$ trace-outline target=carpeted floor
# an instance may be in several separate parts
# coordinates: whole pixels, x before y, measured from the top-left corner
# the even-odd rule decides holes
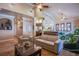
[[[72,52],[65,50],[62,51],[62,56],[79,56],[79,54]]]

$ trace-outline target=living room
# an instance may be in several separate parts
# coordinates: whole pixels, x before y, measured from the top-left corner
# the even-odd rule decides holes
[[[18,56],[19,54],[20,56],[28,56],[28,55],[35,56],[35,55],[40,55],[40,56],[60,56],[61,55],[61,56],[71,55],[72,57],[73,55],[78,55],[79,53],[76,53],[76,52],[79,52],[79,50],[78,50],[79,47],[78,46],[78,44],[79,42],[78,42],[78,36],[79,36],[79,13],[78,12],[79,12],[79,4],[76,3],[76,4],[75,3],[74,4],[73,3],[44,3],[42,4],[42,3],[2,3],[2,4],[0,4],[0,32],[1,34],[0,34],[0,55],[7,56],[8,54],[9,56]],[[78,48],[75,49],[74,48],[71,48],[71,47],[76,47],[77,46]],[[70,47],[69,49],[68,47]],[[70,46],[71,45],[71,47]],[[77,50],[76,50],[77,49]]]

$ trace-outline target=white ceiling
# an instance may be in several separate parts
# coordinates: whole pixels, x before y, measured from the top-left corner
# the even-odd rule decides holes
[[[47,5],[49,5],[49,12],[53,12],[54,13],[59,12],[59,10],[67,15],[71,16],[69,15],[74,16],[79,16],[79,3],[52,3]]]
[[[79,3],[46,3],[46,5],[48,5],[49,7],[48,9],[44,10],[45,12],[50,13],[51,15],[54,15],[57,14],[59,11],[69,16],[79,16]],[[33,13],[29,11],[32,11],[32,9],[33,8],[31,3],[19,3],[19,4],[18,3],[11,3],[11,4],[10,3],[8,4],[8,3],[5,4],[4,2],[3,4],[0,4],[1,9],[3,7],[9,9],[10,8],[10,10],[13,10],[14,9],[14,10],[18,10],[24,13],[25,14],[31,15]],[[5,7],[7,4],[9,7]],[[22,10],[20,10],[21,8]],[[16,7],[16,6],[18,6]],[[12,9],[12,8],[14,8]],[[45,4],[45,3],[44,4]]]
[[[15,14],[16,16],[16,13],[21,14],[32,16],[32,13],[30,11],[33,9],[31,7],[24,3],[0,3],[0,13],[9,14],[13,14],[11,13]],[[2,9],[3,9],[3,10],[2,11]],[[14,12],[15,13],[13,13],[13,12]]]

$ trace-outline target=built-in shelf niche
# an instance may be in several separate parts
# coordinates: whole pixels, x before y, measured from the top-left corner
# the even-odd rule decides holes
[[[42,17],[37,17],[35,22],[36,32],[36,36],[38,36],[42,35],[43,27],[42,23],[43,23],[44,18]]]

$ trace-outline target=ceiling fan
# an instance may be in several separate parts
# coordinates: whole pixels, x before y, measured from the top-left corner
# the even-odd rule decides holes
[[[31,4],[35,7],[39,7],[37,6],[44,8],[48,8],[50,7],[46,4],[42,3],[33,3]]]

